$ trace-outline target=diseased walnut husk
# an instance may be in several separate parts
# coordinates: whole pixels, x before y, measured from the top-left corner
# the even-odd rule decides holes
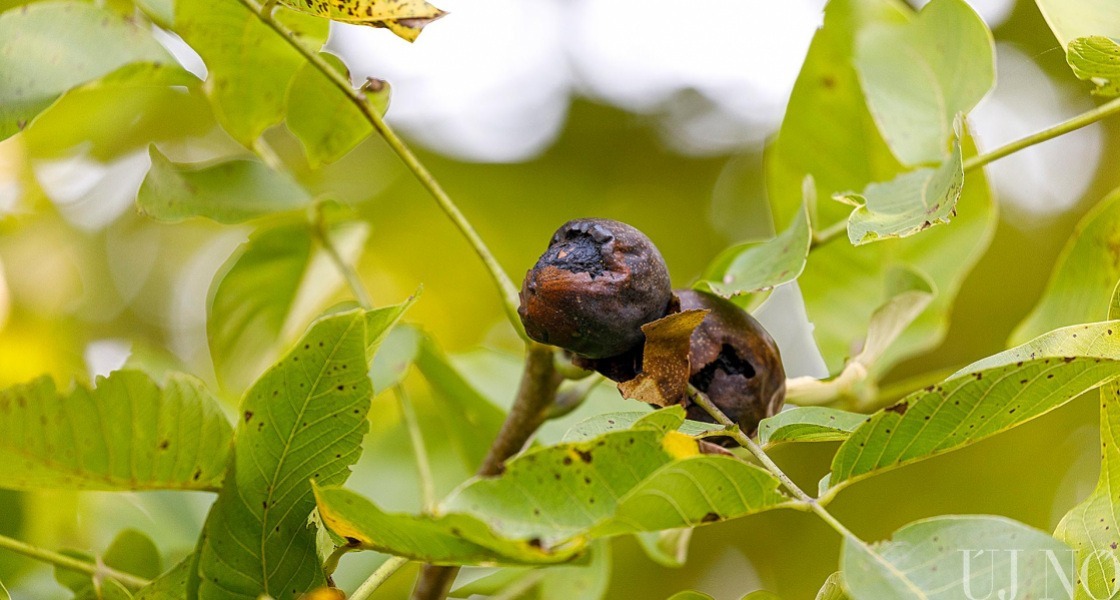
[[[519,314],[529,336],[536,341],[561,347],[575,354],[592,359],[618,356],[640,347],[644,338],[640,326],[666,315],[673,297],[668,271],[663,258],[649,238],[635,228],[620,222],[606,219],[578,219],[568,222],[555,232],[546,251],[526,276],[520,295]]]
[[[761,420],[777,413],[783,405],[785,394],[785,373],[777,345],[763,327],[747,312],[728,300],[692,290],[677,290],[682,310],[706,309],[711,311],[691,335],[689,383],[709,397],[748,436],[754,435]],[[686,409],[688,419],[707,422],[715,420],[698,406],[687,402]],[[730,438],[713,441],[731,442]]]

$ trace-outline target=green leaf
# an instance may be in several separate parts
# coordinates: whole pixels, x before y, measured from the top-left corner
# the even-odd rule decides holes
[[[928,308],[909,326],[876,363],[870,375],[875,380],[900,361],[937,346],[947,332],[947,317],[962,281],[988,246],[997,220],[983,172],[970,173],[958,202],[958,214],[951,227],[934,228],[920,235],[857,248],[845,243],[834,242],[817,247],[798,281],[818,346],[831,373],[839,372],[866,335],[873,311],[891,296],[888,274],[901,266],[927,277],[938,293]],[[871,26],[907,23],[910,10],[895,0],[832,0],[826,7],[823,27],[816,33],[796,83],[778,137],[766,153],[766,185],[776,223],[790,223],[800,206],[802,179],[809,173],[815,180],[818,197],[829,198],[836,192],[864,189],[869,183],[893,180],[903,170],[881,136],[867,108],[853,64],[855,35]],[[849,216],[851,209],[837,202],[825,202],[818,206],[816,227],[823,229]],[[961,141],[963,157],[975,155],[975,147],[965,131]]]
[[[0,600],[11,600],[10,592],[8,590],[5,586],[1,580],[0,583]]]
[[[1100,434],[1102,453],[1100,473],[1096,488],[1091,495],[1067,513],[1056,528],[1055,537],[1071,546],[1075,553],[1075,571],[1079,576],[1075,600],[1085,600],[1115,596],[1117,575],[1116,549],[1120,542],[1120,506],[1114,490],[1120,487],[1120,449],[1117,445],[1120,441],[1120,383],[1112,382],[1101,389]],[[1108,317],[1114,319],[1120,317],[1120,285],[1113,292]]]
[[[850,600],[843,586],[841,573],[837,572],[828,577],[816,596],[815,600]]]
[[[296,336],[310,316],[319,310],[344,282],[325,251],[314,247],[309,224],[299,221],[258,230],[230,258],[215,277],[210,294],[207,328],[211,353],[219,380],[230,389],[242,390],[276,358],[276,347]],[[329,233],[346,261],[354,261],[363,247],[367,231],[363,223],[339,223]]]
[[[1107,97],[1120,96],[1120,44],[1117,40],[1102,36],[1092,36],[1076,39],[1069,44],[1067,51],[1067,60],[1077,78],[1097,84],[1092,94]]]
[[[1038,6],[1063,48],[1068,48],[1071,42],[1078,38],[1099,35],[1120,39],[1120,6],[1113,0],[1036,0]]]
[[[868,418],[866,415],[825,407],[796,407],[779,413],[760,422],[759,427],[759,442],[764,445],[772,445],[784,442],[808,442],[841,441],[847,439],[851,432]]]
[[[1032,311],[1018,326],[1011,337],[1011,343],[1018,345],[1045,332],[1064,326],[1099,320],[1108,308],[1108,298],[1120,276],[1120,190],[1114,190],[1082,218],[1057,259],[1046,288],[1039,302]]]
[[[563,442],[571,442],[591,439],[609,432],[628,429],[641,422],[648,426],[655,422],[648,419],[666,415],[671,415],[681,410],[679,405],[651,412],[647,411],[619,412],[605,413],[587,418],[574,426],[563,435]],[[656,428],[662,431],[671,430],[677,430],[687,435],[696,436],[712,431],[718,431],[724,429],[721,425],[688,420],[682,422],[679,417],[674,421],[678,424],[670,428]]]
[[[713,600],[713,598],[706,594],[699,592],[689,590],[679,592],[669,597],[668,600]]]
[[[811,178],[807,178],[802,189],[805,196],[801,210],[797,212],[790,226],[776,237],[765,242],[742,244],[721,253],[709,268],[704,277],[693,287],[726,297],[771,289],[776,286],[797,279],[803,271],[810,246],[812,235],[809,217],[810,206],[814,206],[816,190]]]
[[[307,526],[308,518],[315,506],[310,479],[330,485],[344,483],[360,453],[373,389],[367,375],[374,344],[408,307],[407,303],[370,312],[348,311],[320,319],[283,359],[267,371],[248,391],[240,409],[237,430],[237,446],[224,485],[208,516],[198,551],[198,598],[243,598],[254,600],[263,592],[279,600],[291,599],[326,582],[318,556],[315,530]]]
[[[896,531],[891,540],[869,547],[857,540],[845,538],[841,552],[841,571],[852,598],[882,600],[954,600],[985,595],[1002,598],[1066,598],[1061,581],[1070,581],[1067,561],[1068,547],[1044,533],[1003,517],[987,516],[941,516],[912,523]]]
[[[783,600],[776,593],[763,590],[760,590],[749,593],[740,600]]]
[[[0,139],[7,138],[23,128],[40,112],[56,100],[62,93],[83,83],[105,76],[130,63],[142,62],[174,64],[174,60],[152,36],[148,29],[108,9],[84,1],[35,2],[0,14],[0,80],[6,83],[0,90]]]
[[[943,162],[948,156],[957,115],[971,110],[995,84],[994,45],[991,33],[979,15],[963,0],[932,0],[910,23],[898,25],[883,24],[870,27],[858,34],[855,63],[870,110],[888,145],[903,164],[914,165]]]
[[[583,565],[563,565],[550,567],[542,570],[543,576],[538,586],[538,600],[599,600],[605,596],[610,581],[612,561],[610,544],[605,541],[599,541],[591,548],[589,564]]]
[[[924,168],[902,174],[888,182],[869,184],[862,194],[846,193],[835,196],[837,200],[857,207],[849,217],[848,228],[849,239],[854,246],[891,238],[909,237],[938,224],[947,224],[956,211],[956,206],[964,184],[963,165],[959,143],[954,142],[951,155],[938,169]]]
[[[309,194],[287,175],[273,170],[258,160],[234,160],[206,166],[176,164],[171,162],[152,145],[149,151],[152,165],[139,190],[137,204],[141,213],[160,221],[175,222],[194,217],[205,217],[221,223],[232,224],[275,213],[305,209],[312,200]]]
[[[501,476],[472,480],[442,504],[435,517],[386,514],[369,501],[349,491],[322,487],[317,492],[322,520],[338,535],[356,540],[362,547],[436,563],[455,564],[497,563],[502,564],[547,563],[568,560],[596,538],[647,531],[695,526],[775,508],[789,500],[778,491],[779,482],[765,471],[734,458],[700,454],[696,440],[674,431],[641,428],[608,433],[593,439],[534,449],[508,462]]]
[[[182,560],[168,571],[157,577],[149,584],[137,592],[134,596],[134,600],[156,600],[179,599],[187,597],[188,580],[191,568],[194,563],[194,556],[192,555]]]
[[[879,471],[892,468],[965,446],[1020,424],[1056,408],[1075,397],[1120,377],[1120,320],[1059,329],[1024,345],[979,361],[956,373],[942,383],[911,394],[899,402],[876,413],[853,431],[834,457],[830,482],[834,489]]]
[[[285,115],[288,90],[292,80],[305,61],[299,53],[240,2],[224,0],[190,0],[176,2],[175,11],[176,30],[202,57],[208,69],[207,90],[219,122],[232,137],[247,147],[251,147],[266,129],[281,122]],[[326,36],[327,22],[309,16],[278,10],[273,16],[297,31],[297,41],[317,47]]]
[[[412,366],[418,353],[422,334],[417,328],[405,324],[391,329],[388,336],[381,346],[371,365],[370,376],[374,389],[375,396],[401,383]]]
[[[60,393],[48,376],[0,391],[0,463],[6,465],[1,487],[31,491],[46,488],[93,490],[181,489],[214,490],[221,484],[231,438],[231,428],[213,397],[196,378],[173,374],[161,386],[141,372],[122,370],[98,379],[93,389],[78,385],[68,392]]]
[[[309,63],[298,71],[288,92],[288,127],[301,142],[312,168],[317,168],[323,164],[338,160],[371,134],[373,129],[361,111],[318,69]],[[390,88],[386,82],[375,83],[364,90],[365,96],[375,111],[383,115],[388,107]],[[342,61],[333,55],[324,52],[319,55],[338,72],[349,79],[348,71]]]

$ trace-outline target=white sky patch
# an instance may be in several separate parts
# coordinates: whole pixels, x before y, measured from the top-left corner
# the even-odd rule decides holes
[[[85,150],[81,149],[69,156],[57,159],[37,159],[32,162],[32,169],[42,189],[55,205],[66,220],[76,227],[87,230],[98,230],[112,222],[131,206],[135,200],[140,186],[150,166],[150,159],[146,148],[122,156],[110,162],[106,163],[90,158]]]
[[[1079,202],[1095,177],[1101,157],[1102,133],[1099,125],[1095,124],[1082,129],[1025,149],[988,165],[987,172],[1006,209],[1004,218],[1022,229],[1039,226],[1037,217],[1066,211]],[[1056,124],[1091,108],[1092,103],[1083,89],[1059,89],[1031,59],[1011,44],[997,44],[997,87],[972,112],[969,119],[982,150],[990,150]]]
[[[131,344],[127,340],[115,339],[104,339],[91,342],[86,346],[83,354],[91,380],[99,376],[107,376],[112,372],[121,369],[131,354]]]

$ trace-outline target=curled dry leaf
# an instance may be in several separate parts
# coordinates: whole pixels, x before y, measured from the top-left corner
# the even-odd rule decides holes
[[[643,326],[642,330],[646,337],[642,362],[642,371],[636,378],[620,383],[618,387],[624,397],[663,407],[675,404],[685,397],[690,375],[690,337],[709,311],[705,310],[687,310],[664,317]]]
[[[386,28],[398,36],[410,42],[415,41],[425,26],[445,15],[446,12],[423,0],[281,0],[282,4],[301,12],[305,12],[340,22]]]

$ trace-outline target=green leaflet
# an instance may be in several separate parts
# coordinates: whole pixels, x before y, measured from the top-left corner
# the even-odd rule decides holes
[[[0,462],[6,466],[1,486],[12,489],[31,490],[47,488],[98,490],[183,489],[212,490],[221,485],[231,439],[231,428],[213,396],[195,378],[175,374],[159,385],[142,372],[123,370],[98,379],[92,389],[79,385],[65,394],[56,390],[54,382],[47,376],[0,391]]]
[[[330,485],[344,483],[360,453],[373,389],[368,378],[368,362],[385,333],[408,307],[407,303],[368,312],[359,310],[340,313],[320,319],[284,358],[271,368],[248,390],[239,411],[236,447],[223,488],[208,517],[197,553],[197,580],[188,597],[204,600],[233,597],[254,600],[263,592],[279,600],[294,598],[326,582],[317,551],[315,530],[307,526],[308,518],[315,505],[310,483],[312,479]]]
[[[855,62],[867,103],[885,140],[902,163],[911,166],[943,162],[948,156],[954,134],[954,121],[959,113],[967,114],[995,83],[994,44],[991,33],[979,15],[963,0],[932,0],[910,23],[899,25],[883,24],[873,25],[857,35]]]
[[[210,294],[207,329],[211,354],[219,381],[232,390],[244,390],[276,357],[276,347],[295,337],[300,326],[328,300],[344,282],[324,250],[313,247],[310,226],[301,220],[259,229],[234,253],[215,277]],[[367,231],[366,224],[343,222],[332,227],[330,234],[345,259],[354,260],[364,243]]]
[[[272,30],[247,8],[237,1],[217,0],[187,0],[175,3],[175,29],[202,57],[208,67],[207,90],[217,119],[232,137],[247,147],[253,147],[260,135],[268,128],[281,122],[285,116],[288,90],[293,78],[306,60],[278,34]],[[297,40],[317,49],[326,36],[327,21],[278,9],[274,16],[299,33]]]
[[[1062,328],[1021,346],[973,363],[939,384],[911,394],[899,402],[876,413],[853,431],[834,457],[829,483],[833,490],[878,471],[896,467],[970,444],[1020,424],[1060,406],[1074,397],[1120,377],[1120,320]]]
[[[1117,445],[1120,440],[1120,384],[1114,381],[1101,389],[1100,430],[1102,453],[1100,473],[1096,488],[1091,495],[1064,516],[1055,531],[1055,537],[1067,543],[1074,549],[1076,558],[1075,565],[1079,577],[1074,599],[1079,600],[1110,597],[1116,592],[1116,548],[1120,541],[1120,506],[1117,502],[1115,490],[1120,486],[1120,473],[1116,470],[1120,461],[1120,449]],[[1113,292],[1108,316],[1113,319],[1120,317],[1120,285]]]
[[[1107,311],[1109,295],[1120,277],[1120,263],[1116,259],[1116,244],[1120,237],[1120,190],[1114,190],[1081,219],[1056,262],[1045,290],[1039,302],[1032,311],[1018,326],[1011,336],[1011,344],[1021,344],[1032,338],[1059,327],[1098,320]]]
[[[1091,36],[1073,40],[1068,46],[1067,61],[1075,74],[1079,79],[1093,82],[1096,86],[1092,94],[1107,97],[1120,96],[1120,42],[1112,38],[1101,36]]]
[[[137,195],[137,205],[141,213],[160,221],[176,222],[193,217],[205,217],[221,223],[232,224],[276,213],[301,210],[310,205],[312,199],[304,189],[286,174],[273,170],[258,160],[234,160],[206,166],[185,165],[172,163],[153,146],[149,149],[152,165]]]
[[[35,3],[0,14],[0,79],[5,85],[0,88],[0,139],[7,138],[22,129],[39,113],[69,89],[109,74],[126,65],[139,62],[174,64],[174,60],[152,36],[148,30],[108,9],[84,2],[58,1]]]
[[[912,523],[896,531],[890,540],[869,547],[860,542],[845,538],[841,552],[841,570],[844,582],[854,600],[959,600],[970,597],[1031,598],[1068,598],[1062,583],[1071,581],[1068,569],[1068,547],[1044,533],[1003,517],[989,516],[941,516]]]
[[[694,284],[695,288],[725,297],[767,290],[798,278],[804,269],[812,237],[809,212],[816,203],[815,195],[816,191],[811,177],[806,177],[803,188],[804,199],[801,210],[796,213],[789,227],[771,240],[760,243],[748,243],[735,246],[721,253],[708,268],[702,280]]]
[[[742,516],[783,505],[788,499],[778,491],[779,481],[761,469],[727,456],[700,455],[696,440],[674,430],[684,419],[679,408],[672,429],[640,428],[611,432],[591,439],[534,449],[508,462],[501,476],[471,480],[442,504],[436,516],[386,514],[371,502],[349,491],[333,488],[318,488],[319,509],[325,523],[338,535],[356,540],[362,547],[433,562],[449,564],[522,564],[562,562],[582,551],[590,540],[614,535],[691,526]]]
[[[766,154],[767,191],[778,224],[790,223],[800,204],[803,177],[811,173],[816,183],[818,197],[828,198],[837,192],[863,189],[872,182],[890,181],[904,170],[882,138],[869,112],[853,64],[856,34],[870,27],[905,24],[911,12],[901,3],[891,0],[832,0],[825,9],[824,27],[816,33],[790,99],[786,115],[777,138]],[[961,193],[952,226],[932,229],[912,238],[888,240],[857,249],[839,240],[817,248],[798,281],[819,347],[832,374],[840,371],[856,343],[865,338],[872,313],[890,294],[887,274],[901,266],[929,278],[938,295],[877,362],[871,377],[878,378],[901,360],[937,346],[946,331],[947,316],[962,281],[987,246],[995,225],[996,217],[984,173],[971,173]],[[823,229],[849,216],[850,210],[838,202],[825,202],[818,206],[818,228]],[[962,136],[962,154],[969,157],[976,152],[970,137]]]
[[[761,421],[758,428],[759,444],[772,445],[783,442],[804,442],[841,441],[847,439],[851,432],[868,418],[866,415],[825,407],[798,407],[783,411],[774,416]]]
[[[925,168],[905,173],[887,182],[869,184],[861,194],[847,193],[835,195],[834,199],[856,207],[849,218],[848,233],[851,243],[857,246],[886,239],[912,236],[938,224],[947,224],[956,213],[956,206],[964,184],[964,172],[959,142],[954,142],[951,154],[937,169]]]
[[[287,125],[301,142],[311,167],[318,168],[323,164],[338,160],[371,134],[373,129],[362,113],[341,90],[337,89],[326,76],[309,62],[297,72],[288,91],[288,110]],[[379,114],[384,114],[388,107],[390,88],[388,83],[378,81],[376,89],[365,90],[365,96]],[[342,61],[333,55],[324,52],[319,55],[338,72],[349,79],[348,72]]]
[[[1036,0],[1037,5],[1063,48],[1068,48],[1071,42],[1078,38],[1099,35],[1120,39],[1120,5],[1112,0]]]

